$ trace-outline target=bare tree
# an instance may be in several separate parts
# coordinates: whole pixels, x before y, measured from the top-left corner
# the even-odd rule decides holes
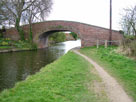
[[[0,17],[3,17],[0,21],[4,24],[14,25],[15,26],[17,30],[20,35],[21,40],[25,39],[24,38],[23,31],[21,28],[21,24],[30,24],[30,25],[34,22],[44,21],[47,16],[50,12],[52,4],[52,0],[1,0],[0,3]]]
[[[50,0],[42,0],[42,2],[36,1],[30,6],[32,7],[27,8],[27,9],[23,14],[23,15],[25,19],[23,19],[23,23],[24,21],[25,23],[29,24],[29,37],[32,42],[32,23],[42,21],[44,21],[46,17],[47,17],[50,12],[51,6],[52,4]]]
[[[129,35],[134,35],[136,39],[136,6],[130,8],[124,9],[125,13],[125,14],[122,15],[121,24],[122,27],[125,33]]]

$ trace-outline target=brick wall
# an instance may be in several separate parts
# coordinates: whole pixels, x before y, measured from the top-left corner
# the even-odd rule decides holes
[[[44,32],[55,31],[69,31],[77,33],[81,40],[82,46],[82,47],[96,45],[96,41],[97,39],[100,40],[108,40],[109,38],[109,29],[104,28],[95,26],[82,23],[69,21],[45,21],[47,22],[42,22],[33,24],[32,27],[33,37],[33,41],[39,45],[41,47],[45,47],[43,46],[46,41],[38,39],[40,38],[38,37],[44,34],[47,34]],[[8,30],[7,30],[5,35],[6,37],[10,37],[11,39],[18,40],[19,38],[19,37],[16,30],[13,28]],[[112,34],[112,40],[121,40],[123,39],[123,35],[121,35],[118,31],[114,31],[113,29]],[[29,29],[28,25],[24,26],[23,27],[23,28],[25,32],[25,36],[27,39],[28,35],[28,31],[29,33],[28,27]]]

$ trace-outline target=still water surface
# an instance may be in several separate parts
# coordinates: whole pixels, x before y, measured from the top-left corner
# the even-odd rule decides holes
[[[59,43],[51,47],[45,49],[34,51],[26,51],[20,52],[4,53],[0,53],[0,91],[4,90],[5,89],[13,87],[17,81],[19,81],[24,80],[27,76],[35,73],[39,71],[41,68],[57,59],[61,56],[65,54],[71,49],[76,47],[80,47],[81,45],[81,41],[79,40],[75,41],[68,41],[61,43]]]

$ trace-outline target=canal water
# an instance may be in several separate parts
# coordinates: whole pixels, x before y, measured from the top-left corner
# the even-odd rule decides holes
[[[0,92],[5,89],[12,88],[15,84],[17,82],[26,79],[27,76],[30,75],[34,74],[40,70],[40,69],[48,64],[49,64],[57,59],[61,56],[65,54],[71,49],[76,47],[80,47],[81,45],[81,41],[79,40],[75,41],[68,41],[56,44],[53,46],[45,49],[34,51],[26,51],[20,52],[4,53],[0,53]]]

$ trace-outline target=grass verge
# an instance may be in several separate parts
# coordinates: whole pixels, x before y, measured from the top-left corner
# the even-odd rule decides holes
[[[136,61],[129,58],[125,56],[115,53],[115,49],[118,47],[109,47],[105,49],[104,47],[101,47],[97,49],[96,47],[87,47],[89,48],[84,48],[80,50],[80,52],[91,58],[97,62],[98,64],[102,66],[113,76],[122,84],[124,88],[128,93],[129,95],[133,97],[134,101],[136,102]]]
[[[40,72],[39,72],[34,75],[30,76],[24,81],[17,83],[14,88],[8,90],[4,90],[0,95],[0,102],[91,102],[108,102],[106,101],[107,99],[106,98],[98,97],[97,96],[94,91],[94,90],[88,87],[88,84],[93,84],[94,79],[95,80],[99,80],[98,76],[95,75],[90,73],[90,70],[93,69],[93,66],[92,66],[86,61],[81,57],[72,52],[69,52],[69,53],[62,57],[58,60],[51,64],[41,69]]]
[[[9,46],[0,46],[0,50],[3,49],[9,49],[13,47]]]
[[[33,49],[37,49],[37,45],[33,43],[28,40],[21,41],[21,40],[16,41],[12,40],[9,38],[0,38],[0,50],[6,50],[10,49],[8,50],[13,49],[23,49],[21,50],[25,49],[29,49],[32,50]]]

